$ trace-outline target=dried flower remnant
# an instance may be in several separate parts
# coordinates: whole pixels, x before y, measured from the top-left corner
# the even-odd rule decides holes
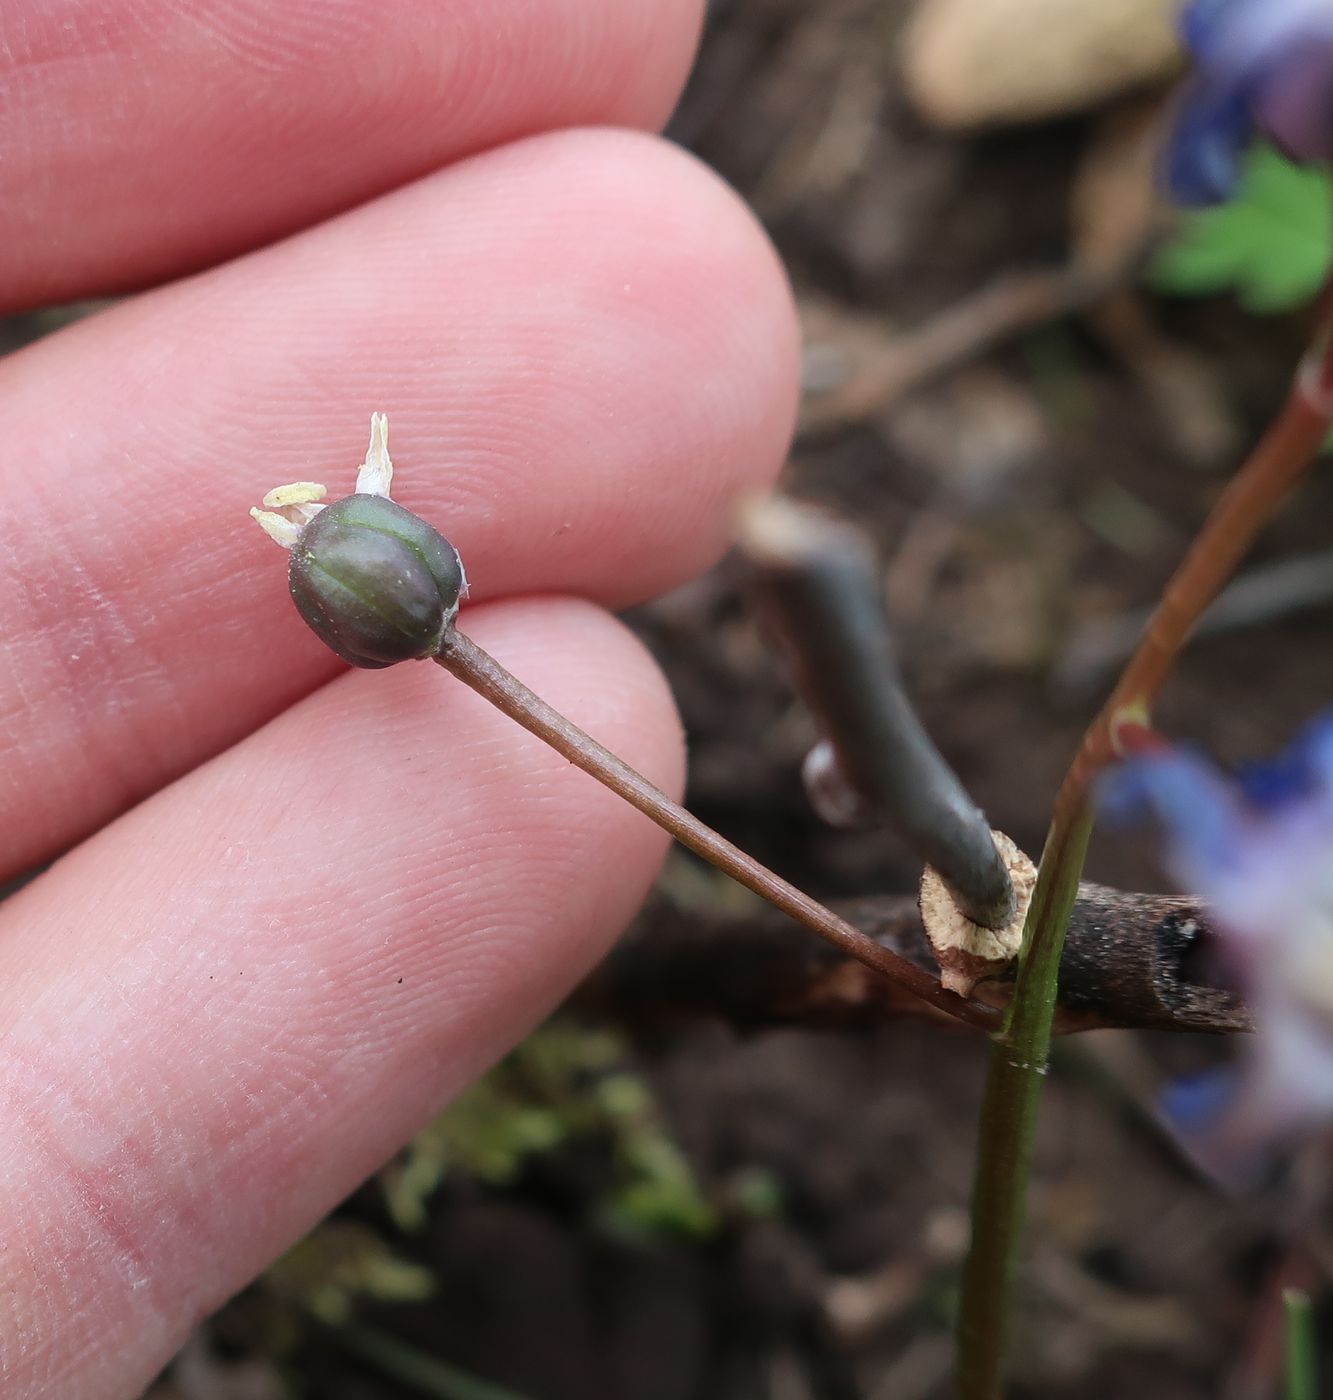
[[[1007,871],[1014,895],[1015,911],[1008,922],[995,930],[973,922],[959,909],[943,878],[927,865],[920,882],[919,905],[924,926],[941,971],[942,985],[962,996],[969,996],[977,983],[1006,969],[1020,953],[1027,911],[1036,882],[1036,866],[1003,832],[992,831],[996,849]]]
[[[1172,876],[1211,905],[1213,925],[1259,1026],[1257,1037],[1241,1065],[1174,1085],[1164,1098],[1164,1114],[1198,1162],[1220,1181],[1239,1186],[1255,1181],[1277,1153],[1333,1116],[1333,715],[1322,719],[1278,758],[1230,780],[1197,755],[1174,748],[1133,759],[1105,777],[1101,793],[1103,810],[1120,819],[1147,811],[1156,818],[1166,837],[1166,861]]]
[[[311,628],[342,659],[361,668],[381,668],[403,660],[434,657],[457,614],[467,583],[457,551],[438,531],[388,497],[393,468],[388,449],[388,422],[383,413],[371,417],[370,443],[352,495],[326,506],[324,486],[304,481],[273,489],[250,514],[273,539],[291,552],[289,587],[299,613]]]
[[[1242,155],[1256,133],[1265,135],[1295,162],[1312,163],[1333,158],[1333,0],[1194,0],[1183,13],[1182,30],[1197,65],[1178,112],[1167,155],[1167,177],[1172,194],[1185,205],[1220,203],[1232,196],[1240,177]]]

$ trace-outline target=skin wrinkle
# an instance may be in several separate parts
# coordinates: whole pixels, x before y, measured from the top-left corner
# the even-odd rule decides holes
[[[159,281],[293,232],[470,154],[552,128],[589,124],[659,127],[678,93],[700,21],[700,0],[454,0],[384,6],[367,0],[339,5],[333,26],[308,22],[305,3],[264,10],[267,63],[256,50],[254,5],[200,15],[179,0],[140,0],[132,23],[126,5],[93,7],[117,17],[87,49],[59,22],[45,21],[17,63],[0,70],[0,108],[34,113],[25,145],[14,143],[15,124],[0,123],[0,298],[16,306]],[[111,177],[116,154],[138,146],[142,159]]]
[[[0,50],[10,66],[20,73],[52,64],[75,62],[108,55],[125,57],[143,35],[139,27],[133,24],[133,9],[127,5],[118,8],[119,25],[112,23],[110,5],[90,4],[85,0],[48,0],[41,7],[7,6],[0,13]]]
[[[115,793],[117,806],[126,807],[147,791],[142,775],[154,767],[151,750],[161,750],[166,735],[188,732],[188,719],[182,710],[170,669],[141,635],[142,617],[131,621],[122,608],[117,590],[94,581],[79,549],[49,542],[47,577],[29,570],[8,569],[8,589],[24,599],[23,616],[39,617],[50,610],[60,623],[48,629],[21,633],[20,665],[10,672],[17,690],[11,753],[23,756],[34,716],[41,715],[46,724],[57,723],[71,735],[71,748],[80,754],[80,766],[49,769],[34,814],[29,796],[28,821],[40,821],[40,802],[59,786],[78,799],[91,780],[101,791]],[[128,727],[115,747],[96,742],[127,690],[144,702],[151,689],[153,724],[137,744],[134,726]],[[50,492],[33,512],[53,535],[61,521]],[[36,481],[29,482],[30,490],[41,491]]]
[[[26,830],[46,829],[51,820],[42,809],[53,801],[76,800],[78,786],[89,783],[110,795],[117,806],[128,806],[135,794],[127,772],[112,753],[102,753],[97,744],[81,743],[77,736],[89,734],[105,721],[105,713],[91,713],[88,690],[79,683],[91,664],[114,657],[122,650],[99,634],[98,620],[102,610],[94,603],[91,616],[81,616],[82,626],[23,636],[19,646],[6,642],[18,663],[7,668],[13,694],[7,698],[0,687],[0,766],[11,789],[10,805],[25,812]],[[53,765],[37,793],[32,790],[30,753],[32,726],[37,717],[76,736],[75,747],[84,747],[85,759],[81,772],[66,765]],[[22,615],[41,615],[41,585],[26,570],[7,570],[5,595],[20,599]],[[115,707],[114,690],[108,689],[106,704]],[[41,849],[50,850],[52,843],[43,842]],[[18,873],[12,866],[4,874]]]
[[[63,1211],[57,1233],[44,1232],[41,1267],[49,1270],[49,1253],[74,1234],[80,1246],[69,1251],[71,1259],[102,1258],[122,1267],[91,1280],[82,1268],[68,1270],[66,1296],[53,1299],[55,1306],[75,1317],[98,1316],[108,1300],[118,1296],[124,1306],[104,1320],[96,1333],[81,1328],[62,1363],[54,1363],[30,1394],[50,1394],[46,1386],[60,1382],[60,1396],[70,1395],[68,1380],[86,1363],[87,1394],[102,1396],[107,1392],[96,1378],[106,1371],[121,1372],[123,1368],[111,1359],[119,1352],[166,1355],[177,1348],[196,1321],[220,1301],[213,1293],[217,1260],[225,1249],[225,1232],[203,1228],[187,1190],[172,1200],[161,1197],[125,1206],[122,1187],[123,1180],[151,1180],[163,1154],[160,1141],[146,1146],[127,1141],[118,1155],[94,1168],[78,1168],[56,1150],[41,1158],[36,1172],[43,1182],[66,1186],[76,1209]],[[262,1098],[249,1098],[252,1126],[228,1137],[216,1147],[233,1152],[261,1137],[268,1146],[269,1178],[281,1178],[284,1141],[274,1133],[275,1124],[262,1118]],[[146,1262],[163,1258],[162,1242],[169,1238],[183,1260],[192,1260],[198,1284],[183,1296],[180,1285],[191,1265],[166,1276],[157,1286]],[[141,1359],[136,1377],[140,1383],[148,1381],[157,1363]],[[115,1288],[115,1273],[130,1274],[128,1291]],[[32,1353],[26,1340],[18,1349],[25,1364]],[[70,1224],[87,1223],[86,1242],[81,1231],[71,1232]],[[272,1067],[263,1066],[268,1080]]]
[[[122,1302],[126,1330],[139,1329],[148,1337],[167,1335],[171,1305],[152,1286],[151,1252],[117,1189],[125,1180],[151,1180],[152,1155],[133,1141],[123,1139],[114,1161],[93,1165],[76,1162],[52,1129],[58,1120],[66,1137],[74,1123],[81,1126],[94,1117],[90,1103],[69,1086],[57,1095],[34,1062],[22,1055],[10,1039],[0,1053],[0,1099],[11,1121],[26,1133],[34,1158],[28,1179],[47,1181],[63,1194],[65,1208],[55,1231],[46,1235],[46,1248],[54,1254],[73,1236],[89,1243],[71,1256],[98,1262],[100,1286]],[[150,1210],[160,1220],[169,1215],[171,1233],[183,1232],[203,1253],[205,1268],[212,1254],[200,1232],[200,1214],[187,1197],[171,1209],[163,1199],[154,1201]],[[67,1297],[52,1300],[78,1317],[83,1311],[80,1295],[90,1293],[91,1280],[72,1271],[65,1279]],[[5,1173],[7,1181],[22,1180],[12,1170]],[[115,1287],[116,1278],[128,1284],[128,1289]],[[19,1356],[26,1355],[26,1344],[19,1347]],[[155,1232],[152,1245],[161,1243]]]
[[[87,5],[65,2],[64,7],[72,16],[53,27],[58,4],[34,11],[17,4],[0,6],[0,47],[6,60],[0,71],[0,172],[7,163],[6,149],[22,152],[44,147],[44,160],[24,163],[23,201],[36,210],[59,198],[72,176],[69,169],[94,131],[91,121],[114,122],[129,114],[129,87],[134,84],[132,56],[140,36],[132,33],[119,43],[114,27],[89,15]],[[52,219],[46,218],[37,226],[12,209],[13,201],[3,199],[26,232],[4,239],[4,214],[0,211],[0,308],[10,303],[10,291],[39,267],[52,240]],[[54,123],[38,121],[44,94],[55,88],[85,88],[106,94],[95,119],[89,113],[58,112]],[[18,41],[6,41],[5,31],[17,28]],[[17,263],[12,273],[4,265],[10,258]]]
[[[357,6],[332,0],[319,0],[314,5],[304,0],[284,0],[282,37],[274,36],[272,0],[210,0],[208,7],[201,7],[196,0],[173,0],[162,7],[178,22],[182,31],[197,37],[191,51],[197,55],[223,54],[239,70],[248,70],[258,75],[279,76],[296,60],[317,61],[323,52],[360,44],[366,48],[368,57],[373,53],[373,35],[355,23]]]
[[[0,31],[0,45],[5,61],[0,71],[6,85],[0,87],[0,112],[22,114],[32,111],[37,105],[32,99],[51,83],[69,81],[73,86],[95,80],[96,68],[106,59],[123,61],[128,55],[116,49],[110,42],[71,53],[53,48],[50,52],[37,52],[35,46],[25,53],[18,45],[6,41]],[[60,128],[63,139],[56,144],[55,154],[77,150],[79,137],[83,134],[83,122],[67,118]],[[19,12],[17,22],[21,37],[27,38],[26,12]],[[0,28],[6,23],[0,11]]]
[[[374,1082],[374,1064],[345,1052],[335,1024],[329,1026],[329,1041],[294,1041],[277,1026],[271,1042],[254,1044],[248,1059],[232,1058],[223,1077],[211,1081],[207,1098],[194,1111],[217,1126],[202,1148],[170,1143],[156,1134],[147,1139],[119,1133],[115,1125],[136,1117],[123,1095],[101,1096],[97,1064],[82,1064],[80,1076],[59,1093],[49,1087],[48,1073],[18,1054],[11,1038],[7,1038],[0,1088],[10,1087],[9,1111],[24,1125],[40,1153],[35,1178],[66,1185],[97,1247],[129,1285],[126,1309],[114,1332],[141,1345],[146,1330],[156,1321],[165,1351],[178,1345],[193,1318],[221,1300],[212,1292],[226,1246],[229,1221],[204,1217],[193,1201],[208,1202],[226,1183],[228,1161],[266,1160],[266,1176],[280,1175],[285,1161],[300,1161],[304,1143],[332,1097],[329,1078],[318,1072],[321,1064],[338,1064],[337,1083],[359,1068],[368,1086]],[[87,1164],[76,1161],[47,1125],[58,1121],[66,1138],[92,1125],[111,1145]],[[125,1196],[126,1183],[152,1181],[169,1163],[176,1169],[165,1174],[174,1191],[142,1200]],[[200,1280],[199,1301],[181,1311],[180,1278],[192,1275]],[[192,1160],[207,1166],[207,1177],[193,1187],[185,1175]],[[158,1033],[167,1051],[179,1039],[164,1025]],[[227,1007],[233,1015],[255,1009],[244,1001]],[[83,1309],[76,1293],[69,1308],[77,1316]],[[76,1276],[73,1285],[88,1294],[89,1284]],[[389,1053],[392,1043],[381,1038],[381,1056]],[[282,1103],[277,1115],[269,1107],[276,1100]]]

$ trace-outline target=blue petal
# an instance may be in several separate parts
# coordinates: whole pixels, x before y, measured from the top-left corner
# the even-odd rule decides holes
[[[1182,855],[1195,870],[1220,867],[1234,856],[1239,835],[1238,812],[1229,784],[1203,760],[1186,751],[1174,750],[1165,754],[1153,754],[1129,760],[1104,774],[1097,787],[1098,810],[1109,820],[1123,825],[1146,813],[1155,817],[1172,842],[1173,863]]]
[[[1271,812],[1288,806],[1310,796],[1313,789],[1313,780],[1306,754],[1294,745],[1272,759],[1244,764],[1237,771],[1237,781],[1246,800],[1258,810]]]
[[[1237,778],[1245,797],[1255,807],[1268,812],[1283,808],[1323,793],[1333,793],[1333,716],[1323,716],[1312,723],[1283,750],[1271,759],[1246,765],[1238,772]]]
[[[1235,13],[1245,0],[1194,0],[1185,9],[1180,18],[1180,27],[1185,43],[1198,60],[1206,62],[1222,32],[1225,18]]]
[[[1179,203],[1191,206],[1221,203],[1230,198],[1241,180],[1242,157],[1254,131],[1247,85],[1196,82],[1188,91],[1180,107],[1167,146],[1165,165],[1168,189]]]
[[[1292,34],[1278,53],[1254,76],[1251,105],[1257,125],[1289,159],[1299,164],[1311,164],[1333,158],[1333,7],[1323,25]]]
[[[1304,760],[1315,784],[1324,792],[1333,792],[1333,713],[1320,716],[1309,725],[1300,739]]]
[[[1227,1065],[1168,1083],[1159,1096],[1159,1111],[1165,1124],[1183,1150],[1201,1172],[1222,1187],[1233,1192],[1249,1192],[1261,1186],[1281,1160],[1281,1145],[1278,1141],[1258,1143],[1228,1141],[1227,1120],[1243,1090],[1243,1077],[1237,1065]]]
[[[1159,1102],[1161,1112],[1175,1131],[1183,1137],[1195,1137],[1214,1125],[1234,1100],[1241,1078],[1240,1073],[1233,1064],[1201,1072],[1171,1082],[1162,1090]]]

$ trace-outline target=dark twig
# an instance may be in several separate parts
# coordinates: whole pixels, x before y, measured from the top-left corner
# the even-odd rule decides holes
[[[747,918],[704,913],[684,919],[667,903],[651,909],[640,931],[620,946],[579,994],[583,1005],[641,1027],[712,1015],[742,1029],[790,1025],[848,1028],[875,1025],[898,1015],[936,1014],[922,1003],[823,944],[792,937],[787,926],[761,912]],[[1214,942],[1205,913],[1194,900],[1127,893],[1085,883],[1075,908],[1059,985],[1056,1028],[1061,1034],[1106,1027],[1234,1034],[1251,1030],[1249,1014],[1236,995],[1214,981],[1210,955]],[[876,943],[924,967],[932,966],[932,954],[913,898],[885,897],[848,905],[840,911]],[[1001,1008],[1009,1003],[1013,978],[981,982],[974,994]]]
[[[754,502],[743,514],[739,547],[753,567],[762,598],[793,658],[797,687],[836,752],[842,772],[862,798],[903,832],[923,861],[939,872],[964,915],[986,928],[1000,928],[1013,918],[1015,906],[1011,883],[986,821],[923,729],[902,688],[881,601],[877,571],[861,534],[815,510],[777,497]]]
[[[1000,1020],[993,1008],[947,991],[932,974],[879,943],[771,871],[682,808],[621,759],[568,721],[461,632],[451,629],[434,660],[509,717],[645,814],[681,843],[852,958],[899,984],[946,1015],[983,1029],[993,1030]]]

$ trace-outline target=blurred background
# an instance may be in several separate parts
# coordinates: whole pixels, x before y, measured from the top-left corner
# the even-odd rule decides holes
[[[1035,855],[1064,765],[1162,583],[1219,490],[1276,407],[1309,328],[1298,306],[1326,272],[1328,192],[1258,164],[1247,222],[1171,221],[1153,199],[1152,166],[1166,95],[1181,66],[1166,0],[718,0],[672,135],[733,182],[767,225],[792,274],[807,335],[805,408],[786,486],[857,520],[874,538],[906,679],[927,726],[991,820]],[[205,1324],[152,1392],[153,1400],[377,1400],[412,1395],[474,1400],[929,1400],[946,1395],[984,1049],[977,1036],[904,1020],[855,1031],[739,1028],[713,1016],[625,1018],[575,1000],[255,1286]],[[1216,1044],[1102,1031],[1061,1045],[1044,1112],[1017,1333],[1015,1397],[1245,1400],[1279,1393],[1281,1288],[1298,1283],[1318,1296],[1329,1261],[1326,1150],[1306,1153],[1263,1198],[1228,1202],[1184,1165],[1143,1108],[1160,1077],[1216,1057]],[[815,821],[798,781],[814,733],[753,613],[741,568],[730,562],[631,618],[670,674],[691,740],[690,804],[703,818],[811,891],[829,899],[911,891],[920,872],[884,833],[834,833]],[[1269,753],[1333,696],[1333,556],[1327,537],[1333,482],[1317,476],[1265,535],[1236,592],[1189,651],[1160,708],[1160,726],[1233,762]],[[751,898],[676,851],[629,947],[755,918]],[[1124,888],[1165,889],[1145,843],[1097,838],[1088,874]],[[0,329],[11,348],[61,319],[27,316]]]

